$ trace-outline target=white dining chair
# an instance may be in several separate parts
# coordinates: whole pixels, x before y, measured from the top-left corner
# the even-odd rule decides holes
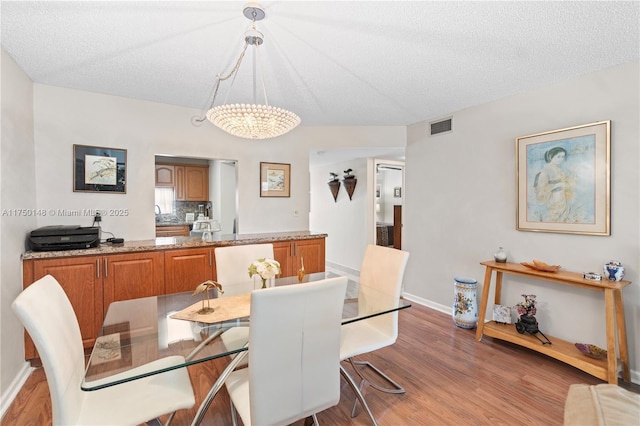
[[[43,365],[49,387],[52,404],[52,425],[137,425],[174,411],[192,407],[196,401],[187,368],[181,368],[101,389],[89,392],[80,390],[85,368],[83,348],[79,325],[71,304],[64,291],[54,277],[47,275],[29,286],[13,301],[12,308],[33,340]],[[183,363],[184,357],[171,356],[135,369],[135,373],[154,370],[158,367],[169,368]]]
[[[389,393],[405,393],[404,388],[368,361],[358,361],[353,358],[391,345],[396,342],[398,334],[398,311],[389,313],[350,323],[342,326],[340,355],[341,360],[349,362],[360,379],[360,384],[356,385],[354,381],[345,368],[341,366],[341,374],[356,394],[357,398],[354,403],[352,417],[356,416],[356,408],[359,400],[375,425],[377,423],[363,396],[364,387],[368,384],[375,389]],[[390,306],[396,302],[400,296],[404,273],[409,256],[409,252],[376,245],[368,245],[361,266],[358,293],[358,316],[366,316],[372,307],[381,304]],[[363,369],[371,370],[390,384],[390,388],[383,387],[367,379]]]
[[[243,245],[216,247],[214,251],[217,281],[222,284],[225,296],[246,292],[247,284],[252,284],[254,279],[249,276],[248,269],[251,263],[258,259],[266,258],[270,259],[274,259],[274,253],[273,244],[248,244]]]
[[[233,422],[237,424],[236,410],[245,425],[285,425],[311,415],[318,424],[315,414],[338,403],[340,396],[340,324],[348,277],[335,277],[309,283],[255,290],[251,295],[250,331],[248,353],[249,367],[231,373],[224,384],[231,400]]]

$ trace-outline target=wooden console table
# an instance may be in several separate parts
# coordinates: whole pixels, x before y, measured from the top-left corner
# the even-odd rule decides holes
[[[629,285],[630,281],[593,281],[584,279],[582,273],[562,271],[554,272],[543,272],[534,270],[516,263],[500,263],[493,261],[480,262],[486,267],[476,337],[478,341],[485,335],[523,346],[564,362],[612,384],[618,384],[618,356],[621,366],[622,377],[626,382],[630,381],[630,375],[622,290],[625,286]],[[582,288],[604,292],[607,351],[607,360],[597,360],[584,355],[570,342],[548,335],[552,345],[544,345],[532,335],[518,333],[514,325],[499,324],[494,321],[485,322],[485,318],[493,271],[496,272],[494,304],[500,304],[503,274],[519,275]],[[620,355],[616,356],[616,337]]]

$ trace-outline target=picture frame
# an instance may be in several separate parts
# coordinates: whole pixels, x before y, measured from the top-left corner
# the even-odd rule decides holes
[[[394,198],[400,198],[402,197],[401,192],[401,187],[394,187]]]
[[[601,121],[587,124],[516,138],[516,185],[517,191],[516,230],[523,231],[610,236],[610,121]]]
[[[290,164],[281,163],[260,162],[260,197],[290,197]]]
[[[126,163],[127,153],[126,149],[79,145],[73,144],[74,165],[73,172],[73,192],[100,192],[126,194]]]

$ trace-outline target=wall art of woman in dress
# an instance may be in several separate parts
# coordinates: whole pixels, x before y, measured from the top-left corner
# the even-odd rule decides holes
[[[567,223],[584,223],[587,219],[582,198],[576,195],[576,173],[567,167],[568,154],[567,149],[561,146],[554,146],[544,151],[544,164],[533,180],[533,187],[536,200],[538,204],[535,213],[536,219],[541,222],[556,223],[560,222]]]

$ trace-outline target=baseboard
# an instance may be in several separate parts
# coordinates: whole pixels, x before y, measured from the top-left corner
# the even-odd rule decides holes
[[[33,370],[29,362],[25,362],[23,366],[18,373],[8,388],[1,397],[0,408],[0,419],[4,417],[5,414],[23,386]]]

